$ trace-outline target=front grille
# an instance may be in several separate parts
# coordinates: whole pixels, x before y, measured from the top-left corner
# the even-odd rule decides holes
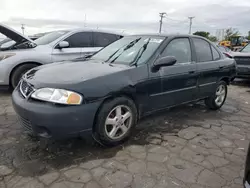
[[[234,57],[235,60],[237,64],[242,65],[250,65],[250,57]]]
[[[32,133],[33,132],[31,122],[27,119],[24,118],[20,116],[18,116],[18,119],[20,124],[24,129],[26,131],[30,133]]]
[[[30,84],[23,80],[20,82],[20,86],[18,87],[20,87],[20,91],[22,95],[26,98],[34,91],[34,89]]]

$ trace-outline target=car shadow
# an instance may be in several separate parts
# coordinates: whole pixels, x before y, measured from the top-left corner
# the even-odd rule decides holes
[[[13,166],[18,174],[24,176],[34,176],[43,174],[54,169],[60,169],[92,160],[97,159],[108,159],[116,156],[117,152],[121,151],[128,146],[133,145],[142,145],[144,146],[150,144],[150,137],[154,134],[166,134],[178,136],[179,131],[190,126],[201,126],[200,123],[196,124],[195,122],[200,122],[220,119],[237,111],[237,108],[233,105],[229,103],[223,106],[222,110],[216,111],[211,111],[206,108],[202,102],[193,104],[185,105],[162,111],[146,117],[141,120],[128,141],[116,147],[104,147],[98,144],[92,139],[90,137],[64,140],[65,141],[58,141],[49,143],[46,148],[43,146],[43,142],[31,137],[25,136],[21,131],[16,133],[19,138],[15,143],[6,144],[5,148],[8,152],[0,163],[0,164],[6,162]],[[20,126],[16,125],[14,126],[18,127]]]
[[[232,85],[240,86],[245,87],[250,87],[250,79],[242,79],[236,78],[232,83]]]

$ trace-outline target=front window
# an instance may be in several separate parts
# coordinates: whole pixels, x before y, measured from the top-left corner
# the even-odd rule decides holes
[[[241,51],[241,52],[250,53],[250,45],[248,43],[248,45],[244,47]]]
[[[191,48],[190,43],[188,38],[178,38],[173,40],[172,40],[164,50],[161,55],[163,57],[170,56],[174,56],[176,59],[177,60],[176,63],[186,63],[191,62]]]
[[[152,55],[156,50],[165,38],[166,37],[150,36],[129,36],[121,39],[111,44],[93,56],[92,57],[91,59],[99,59],[109,63],[117,63],[124,64],[128,65],[145,63]]]
[[[35,41],[36,44],[39,45],[45,45],[50,43],[54,41],[65,34],[69,32],[70,31],[54,31],[56,32],[52,32],[41,37],[36,40]]]
[[[242,44],[243,41],[244,43],[244,37],[232,37],[231,41],[231,45],[233,46],[237,46]]]

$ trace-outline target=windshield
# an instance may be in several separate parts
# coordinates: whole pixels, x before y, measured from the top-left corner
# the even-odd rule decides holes
[[[231,40],[231,44],[233,45],[237,45],[238,41],[238,38],[237,37],[233,37]]]
[[[93,59],[99,59],[109,63],[118,63],[123,64],[130,65],[136,62],[136,64],[140,64],[146,62],[151,56],[159,46],[161,43],[165,38],[166,37],[150,36],[129,36],[121,39],[113,43],[106,47],[102,50],[90,58]]]
[[[250,45],[248,43],[248,45],[244,47],[241,51],[241,52],[245,52],[250,53]]]
[[[70,31],[54,31],[56,32],[52,32],[41,37],[36,40],[35,41],[36,44],[39,45],[45,45],[50,43],[54,41],[65,34],[69,32]]]

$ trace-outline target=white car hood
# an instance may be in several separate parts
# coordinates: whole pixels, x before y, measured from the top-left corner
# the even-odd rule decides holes
[[[34,43],[34,41],[18,32],[12,29],[5,25],[1,24],[0,25],[0,33],[11,39],[17,43],[21,43],[29,41]]]

